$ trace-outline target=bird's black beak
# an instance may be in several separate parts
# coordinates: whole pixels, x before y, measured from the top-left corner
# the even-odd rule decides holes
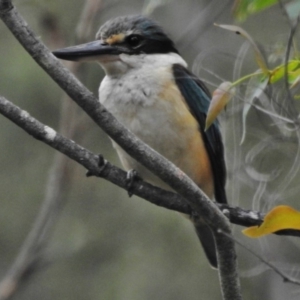
[[[100,40],[99,40],[88,43],[69,47],[53,51],[52,53],[58,58],[65,60],[76,61],[85,61],[97,59],[97,57],[107,55],[111,56],[112,55],[117,55],[122,53],[118,47],[114,46],[104,43]]]

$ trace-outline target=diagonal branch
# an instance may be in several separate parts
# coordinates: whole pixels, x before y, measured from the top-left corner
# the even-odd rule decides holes
[[[14,261],[7,272],[0,284],[0,300],[10,299],[13,295],[30,276],[35,273],[44,261],[44,250],[48,242],[51,231],[57,220],[62,206],[65,202],[66,194],[72,180],[71,171],[72,166],[68,164],[68,158],[57,151],[54,156],[46,184],[45,193],[40,209],[32,226]],[[78,130],[74,130],[81,122],[74,122],[74,115],[76,108],[71,102],[68,96],[64,94],[62,100],[59,128],[60,132],[72,138]],[[102,0],[89,0],[85,2],[83,11],[76,31],[78,41],[83,40],[88,37],[89,30],[85,30],[91,28],[94,17],[99,10],[102,3]],[[60,48],[64,42],[56,18],[49,12],[43,16],[42,26],[47,30],[47,36],[50,37],[49,42],[53,48]],[[68,66],[74,73],[79,74],[79,64],[69,63]]]
[[[51,128],[45,125],[34,118],[28,113],[1,96],[0,97],[0,113],[6,117],[35,138],[45,143],[51,147],[67,156],[81,165],[92,173],[111,182],[124,189],[127,190],[128,186],[127,179],[127,172],[117,167],[106,161],[104,166],[99,166],[99,155],[96,155],[88,150],[77,144],[73,141],[61,135]],[[157,205],[186,214],[191,214],[192,212],[190,207],[182,197],[176,193],[170,192],[154,186],[142,180],[133,181],[133,185],[129,188],[134,194],[149,201],[150,202]]]
[[[47,144],[54,149],[65,155],[76,162],[81,165],[94,175],[102,178],[126,190],[128,189],[127,180],[127,173],[123,170],[106,161],[105,167],[99,166],[99,156],[91,152],[58,133],[53,129],[43,124],[31,116],[28,113],[0,95],[0,113],[9,119],[33,137]],[[130,189],[132,193],[158,206],[189,215],[194,214],[191,208],[186,202],[183,197],[176,193],[164,190],[140,179],[141,180],[134,181]],[[244,209],[237,207],[232,207],[226,204],[215,203],[221,212],[234,224],[246,227],[257,226],[263,222],[265,214],[260,212]],[[292,236],[300,236],[300,230],[282,230],[275,233],[279,235]]]

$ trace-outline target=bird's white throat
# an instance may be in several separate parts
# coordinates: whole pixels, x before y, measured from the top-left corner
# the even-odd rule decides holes
[[[168,54],[149,54],[129,55],[125,54],[100,56],[98,61],[104,70],[107,76],[118,76],[116,77],[124,76],[128,71],[138,70],[139,73],[143,71],[152,70],[156,68],[170,66],[174,64],[180,64],[187,68],[187,63],[183,60],[181,56],[175,53],[170,53]]]

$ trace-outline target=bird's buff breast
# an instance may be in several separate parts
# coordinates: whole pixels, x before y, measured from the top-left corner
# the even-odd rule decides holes
[[[171,161],[186,173],[198,184],[202,187],[209,197],[213,197],[213,188],[211,185],[211,169],[205,148],[198,128],[198,124],[190,112],[185,102],[172,77],[172,72],[170,67],[161,67],[154,70],[141,72],[129,72],[125,75],[121,76],[106,76],[100,87],[99,94],[100,100],[105,107],[127,128],[147,144]],[[134,169],[145,179],[159,186],[166,187],[160,180],[138,163],[122,150],[118,145],[113,142],[114,146],[117,151],[122,163],[126,169]]]

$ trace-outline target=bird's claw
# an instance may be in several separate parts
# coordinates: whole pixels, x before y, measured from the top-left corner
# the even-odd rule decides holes
[[[126,184],[128,195],[130,198],[133,194],[133,186],[136,181],[141,180],[141,178],[138,174],[136,170],[132,169],[127,172],[126,179]]]
[[[99,154],[98,157],[98,170],[95,172],[89,170],[86,172],[86,176],[88,177],[95,176],[100,177],[107,164],[107,162],[104,158],[102,154]]]

